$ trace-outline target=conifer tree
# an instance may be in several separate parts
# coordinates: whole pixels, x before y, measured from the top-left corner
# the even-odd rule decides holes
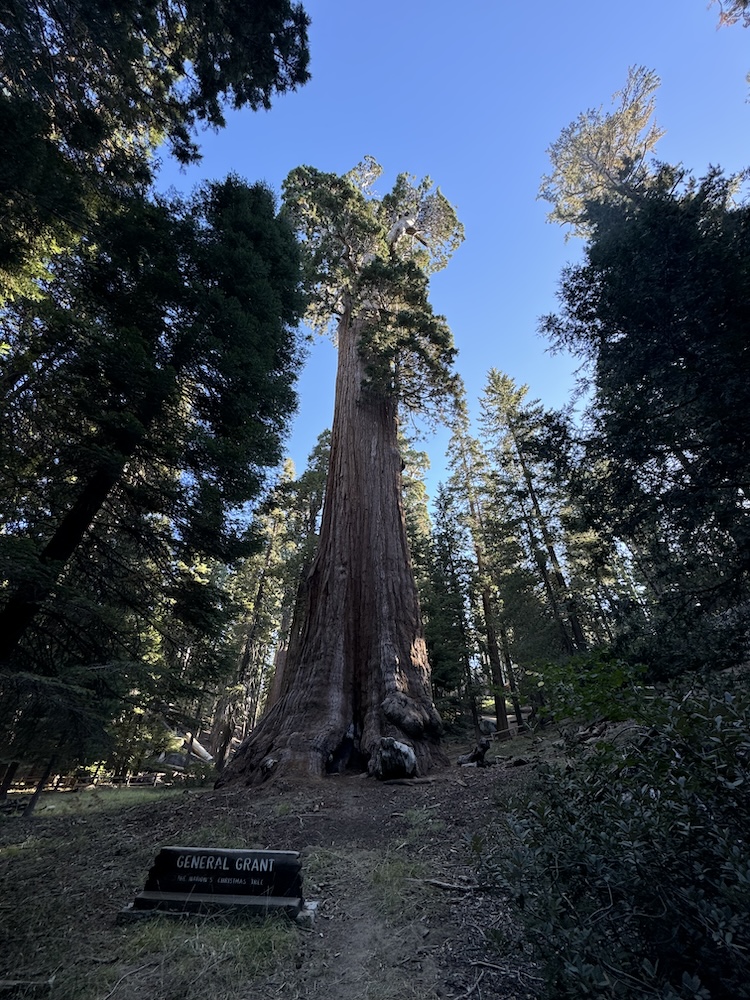
[[[660,81],[654,72],[640,65],[629,68],[626,85],[612,97],[616,104],[612,111],[604,112],[602,108],[588,110],[563,129],[559,137],[547,150],[552,166],[552,172],[542,178],[539,197],[551,203],[552,207],[547,220],[571,227],[572,234],[585,237],[590,234],[590,224],[586,215],[586,203],[604,200],[632,199],[638,190],[648,186],[652,171],[646,159],[665,132],[652,120],[655,108],[655,94]]]
[[[582,359],[581,375],[589,391],[584,437],[586,466],[597,474],[581,478],[592,527],[607,530],[626,543],[648,585],[659,615],[652,617],[640,655],[665,669],[668,637],[673,669],[684,669],[687,664],[741,656],[746,628],[745,604],[750,573],[750,534],[747,511],[748,435],[743,415],[748,409],[747,276],[750,259],[750,207],[737,201],[737,180],[714,170],[697,182],[684,170],[663,166],[643,196],[629,204],[615,200],[589,204],[587,214],[592,231],[583,263],[563,273],[560,314],[545,318],[542,328],[557,344]]]
[[[532,437],[540,431],[542,413],[539,404],[523,402],[529,387],[517,387],[512,378],[492,368],[488,373],[486,388],[481,400],[483,432],[498,466],[504,466],[514,480],[540,573],[545,585],[553,614],[559,623],[561,634],[570,652],[585,650],[587,642],[574,596],[565,575],[555,536],[552,516],[543,509],[544,499],[532,463]]]
[[[155,666],[170,644],[155,637],[192,629],[202,632],[201,648],[205,673],[211,673],[210,645],[219,644],[229,608],[219,577],[211,571],[212,560],[231,564],[249,551],[253,539],[241,510],[261,489],[266,467],[278,462],[280,438],[295,401],[293,389],[298,357],[294,328],[302,310],[298,247],[288,224],[278,218],[274,196],[262,185],[250,187],[234,178],[205,186],[191,202],[149,202],[134,196],[111,217],[101,219],[77,251],[55,265],[60,271],[31,309],[25,299],[7,305],[9,343],[6,389],[14,404],[0,413],[3,515],[0,537],[0,678],[6,710],[34,702],[64,725],[63,703],[69,704],[68,736],[76,740],[89,702],[99,709],[138,686],[137,675],[158,676]]]
[[[504,738],[510,735],[505,700],[505,679],[503,670],[501,638],[498,626],[499,611],[491,571],[486,558],[485,513],[481,497],[481,482],[488,472],[486,458],[479,444],[469,433],[469,423],[467,409],[462,405],[458,410],[448,451],[451,471],[450,485],[456,497],[460,497],[463,503],[466,522],[469,528],[476,567],[476,589],[480,607],[479,612],[489,672],[489,679],[494,698],[497,730]]]
[[[480,724],[478,704],[480,685],[475,677],[475,662],[478,657],[476,635],[470,620],[471,593],[475,583],[475,568],[470,537],[452,493],[444,486],[440,486],[434,503],[434,524],[430,541],[427,579],[424,584],[423,606],[426,635],[436,699],[445,716],[444,704],[455,716],[469,708],[476,738],[480,739]]]
[[[246,3],[241,0],[198,0],[187,5],[173,0],[132,0],[117,2],[8,0],[0,10],[0,299],[34,293],[52,258],[75,245],[102,211],[125,195],[145,192],[156,170],[155,149],[165,141],[183,163],[199,158],[196,131],[199,126],[222,127],[225,106],[268,109],[273,97],[307,82],[307,17],[301,5],[282,0]]]
[[[418,183],[402,173],[390,193],[378,199],[371,190],[382,169],[369,158],[344,177],[301,166],[285,182],[285,207],[307,247],[313,297],[309,320],[321,328],[335,327],[339,355],[330,461],[318,552],[306,579],[279,698],[224,771],[221,782],[254,783],[286,769],[317,775],[349,765],[382,774],[384,739],[410,742],[420,774],[444,759],[439,747],[441,721],[432,701],[428,660],[405,530],[401,486],[402,461],[398,441],[399,409],[408,408],[423,412],[440,405],[454,390],[452,338],[444,320],[433,313],[427,298],[428,274],[443,266],[463,236],[453,208],[428,179]]]

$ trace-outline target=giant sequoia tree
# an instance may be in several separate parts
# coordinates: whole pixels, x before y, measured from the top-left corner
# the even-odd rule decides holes
[[[405,531],[400,486],[402,461],[398,445],[398,405],[422,411],[450,395],[454,388],[452,339],[443,319],[433,314],[427,299],[427,275],[443,265],[463,235],[451,206],[429,180],[417,183],[402,173],[389,195],[373,198],[370,188],[381,169],[369,159],[343,178],[305,167],[293,171],[285,183],[286,207],[308,247],[315,291],[311,320],[319,326],[335,323],[339,355],[330,461],[319,549],[306,580],[278,699],[236,754],[220,781],[252,783],[280,770],[295,769],[315,776],[349,764],[377,771],[382,738],[392,737],[412,743],[420,772],[443,759],[438,745],[441,723],[431,699],[429,667]]]

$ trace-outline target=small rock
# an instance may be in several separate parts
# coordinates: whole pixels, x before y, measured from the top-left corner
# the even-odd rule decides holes
[[[304,906],[296,916],[295,921],[297,925],[305,929],[313,929],[315,918],[318,905],[318,901],[306,901]]]
[[[517,757],[509,760],[506,764],[506,768],[524,766],[530,764],[529,760],[522,757]]]

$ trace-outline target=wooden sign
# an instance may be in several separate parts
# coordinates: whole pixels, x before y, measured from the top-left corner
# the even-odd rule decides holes
[[[134,914],[138,911],[216,912],[241,909],[254,913],[282,909],[297,917],[303,907],[301,867],[298,853],[289,851],[269,851],[170,846],[161,849],[151,869],[143,892],[139,892],[128,912]]]

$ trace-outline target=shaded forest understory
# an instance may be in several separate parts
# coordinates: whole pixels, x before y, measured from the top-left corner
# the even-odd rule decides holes
[[[288,782],[256,790],[252,797],[237,792],[135,790],[63,793],[45,795],[32,824],[15,816],[0,819],[0,882],[3,894],[0,984],[21,980],[13,995],[85,1000],[106,996],[170,998],[184,997],[198,983],[206,1000],[314,996],[348,1000],[353,996],[382,1000],[460,997],[479,979],[485,995],[521,1000],[534,995],[535,971],[517,945],[496,953],[490,942],[497,933],[519,937],[502,901],[479,888],[471,838],[484,836],[489,818],[512,789],[523,784],[525,767],[444,770],[430,783],[394,786],[356,777],[337,777],[298,786]],[[174,843],[301,850],[305,897],[321,903],[313,932],[284,921],[265,928],[192,917],[187,924],[158,920],[144,925],[115,927],[116,912],[139,892],[158,847]],[[532,760],[540,748],[524,748]]]
[[[606,725],[549,727],[542,733],[493,743],[483,768],[457,766],[458,757],[472,744],[453,742],[447,747],[452,763],[429,780],[390,783],[343,775],[299,783],[276,778],[252,793],[190,789],[104,789],[45,793],[33,821],[7,813],[0,819],[1,985],[13,995],[61,1000],[151,996],[164,1000],[184,996],[199,981],[206,1000],[314,996],[348,1000],[355,995],[376,1000],[455,1000],[468,996],[509,1000],[573,997],[747,998],[747,906],[750,900],[745,833],[750,814],[747,792],[750,764],[748,717],[725,692],[722,722],[717,723],[717,700],[704,697],[700,712],[675,699],[657,729],[643,721]],[[117,913],[140,890],[158,849],[170,843],[301,851],[305,898],[319,902],[315,926],[307,931],[287,920],[245,923],[201,916],[116,926]]]

